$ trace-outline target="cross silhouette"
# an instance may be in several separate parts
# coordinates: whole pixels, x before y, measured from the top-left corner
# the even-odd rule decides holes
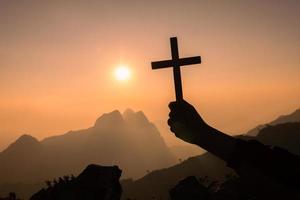
[[[178,46],[176,37],[172,37],[170,38],[171,50],[172,60],[156,61],[151,63],[152,67],[152,69],[159,69],[164,68],[173,67],[173,72],[175,88],[176,100],[177,101],[183,100],[183,96],[181,79],[181,75],[180,66],[196,64],[200,64],[201,62],[201,57],[199,56],[183,58],[179,58]]]

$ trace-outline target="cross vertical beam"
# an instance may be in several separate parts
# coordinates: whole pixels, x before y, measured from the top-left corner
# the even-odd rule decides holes
[[[181,74],[179,62],[179,55],[177,38],[175,37],[171,37],[173,38],[170,38],[171,49],[171,53],[173,62],[173,69],[174,83],[175,87],[176,101],[184,100],[183,99],[183,95],[181,78]]]

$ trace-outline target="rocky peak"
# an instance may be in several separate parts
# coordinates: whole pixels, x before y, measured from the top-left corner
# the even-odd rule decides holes
[[[30,135],[26,134],[25,134],[21,136],[15,141],[16,142],[12,144],[16,145],[34,145],[39,144],[39,141],[37,139]]]
[[[96,120],[94,127],[102,127],[113,126],[120,125],[124,123],[124,120],[121,114],[118,110],[115,110],[109,113],[106,113],[104,114]]]
[[[141,111],[135,112],[131,109],[126,109],[124,113],[123,112],[123,117],[126,121],[126,122],[130,123],[139,124],[148,124],[149,122],[147,118],[143,112]]]
[[[130,118],[132,117],[136,114],[135,113],[132,109],[128,108],[123,112],[123,115],[122,115],[126,121],[129,117]]]
[[[29,151],[27,150],[32,149],[39,148],[40,146],[40,142],[35,138],[30,135],[25,134],[21,136],[15,141],[15,142],[8,146],[9,147],[2,152],[2,153],[15,151],[19,152],[24,151]]]

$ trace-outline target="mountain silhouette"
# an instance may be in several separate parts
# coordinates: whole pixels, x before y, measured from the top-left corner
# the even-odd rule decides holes
[[[2,153],[2,155],[7,155],[5,156],[11,155],[28,152],[31,151],[39,150],[41,147],[41,145],[37,139],[29,135],[28,135],[25,134],[20,137],[13,143],[6,148]]]
[[[204,149],[198,147],[198,146],[191,144],[184,145],[178,144],[180,145],[175,145],[169,146],[170,150],[176,157],[179,161],[185,160],[185,159],[199,155],[200,155],[206,152]]]
[[[289,122],[291,123],[278,124],[273,126],[269,125],[265,128],[260,131],[256,137],[256,139],[260,141],[265,144],[270,145],[278,146],[288,150],[289,151],[294,154],[299,155],[300,155],[300,146],[299,148],[300,140],[300,122]]]
[[[181,163],[171,167],[151,172],[145,176],[135,181],[130,181],[128,180],[121,182],[123,189],[122,200],[131,199],[141,199],[145,200],[158,199],[169,199],[169,190],[177,184],[181,180],[189,176],[205,177],[207,176],[214,180],[218,180],[224,178],[227,174],[232,172],[231,169],[226,167],[226,163],[221,160],[213,155],[209,153],[204,153],[203,155],[192,157],[186,160]]]
[[[286,115],[279,116],[278,118],[266,124],[256,126],[256,127],[250,130],[245,134],[251,136],[256,136],[259,132],[260,130],[264,128],[268,125],[285,124],[283,123],[294,122],[300,122],[300,109],[297,109],[297,110],[290,114]]]
[[[118,165],[127,175],[122,177],[122,184],[124,192],[122,198],[153,199],[152,197],[168,197],[170,188],[174,187],[178,182],[189,176],[204,177],[208,177],[212,180],[219,180],[234,172],[223,161],[209,153],[187,159],[176,165],[169,167],[172,163],[176,162],[173,156],[169,151],[156,128],[145,116],[142,112],[135,112],[129,109],[122,114],[118,111],[114,111],[103,115],[97,119],[93,127],[87,129],[76,131],[71,131],[63,135],[55,136],[39,141],[28,135],[23,135],[0,154],[0,178],[1,182],[13,182],[18,184],[4,185],[0,185],[0,195],[5,195],[10,191],[15,191],[21,195],[36,191],[41,187],[43,181],[68,174],[77,174],[90,163],[94,163],[104,165]],[[252,139],[256,139],[268,145],[275,145],[283,148],[293,153],[300,155],[300,137],[299,133],[300,127],[300,123],[295,122],[273,125],[269,125],[259,131],[256,137],[245,135],[237,136],[245,140]],[[148,174],[136,180],[126,179],[132,177],[139,177],[146,173]],[[22,182],[27,184],[20,184]]]
[[[123,171],[123,178],[129,177],[136,178],[143,176],[148,170],[152,170],[170,166],[176,163],[176,159],[165,144],[156,127],[150,122],[142,112],[135,112],[131,110],[127,110],[122,114],[116,110],[112,112],[104,114],[96,120],[95,124],[91,128],[75,131],[70,131],[65,134],[46,138],[40,142],[31,136],[27,135],[23,135],[2,152],[0,154],[0,183],[13,182],[39,182],[68,174],[72,174],[77,175],[83,168],[92,163],[104,165],[118,165]]]

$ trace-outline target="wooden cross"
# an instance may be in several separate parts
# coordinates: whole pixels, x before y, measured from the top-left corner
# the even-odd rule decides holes
[[[201,57],[199,56],[183,58],[179,58],[178,46],[176,37],[172,37],[171,39],[170,37],[171,50],[172,60],[168,60],[152,62],[151,65],[152,65],[152,69],[158,69],[170,67],[173,67],[173,72],[175,88],[176,97],[176,101],[178,101],[183,100],[183,96],[181,79],[181,75],[180,66],[196,64],[200,64],[201,62]]]

